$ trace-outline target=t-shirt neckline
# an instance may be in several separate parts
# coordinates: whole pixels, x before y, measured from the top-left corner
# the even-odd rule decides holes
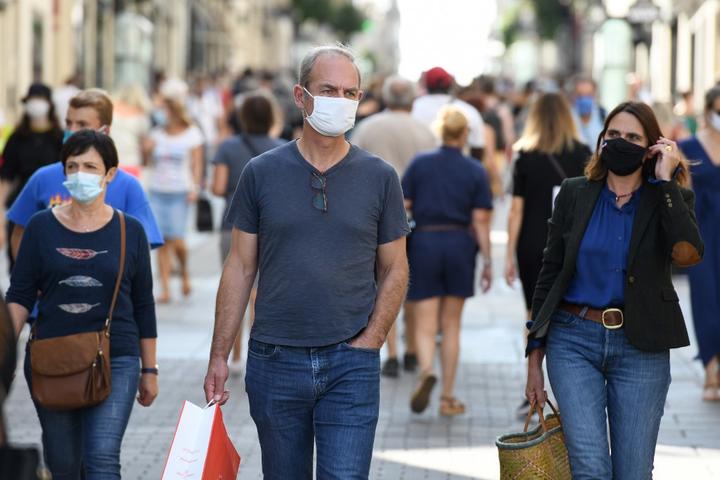
[[[79,232],[71,229],[61,222],[57,217],[52,208],[51,208],[49,213],[56,223],[63,229],[73,234],[85,235],[89,235],[99,233],[103,231],[108,228],[114,221],[117,215],[117,211],[113,208],[113,214],[110,220],[103,225],[99,228],[95,230],[86,232]]]
[[[313,173],[326,177],[333,172],[339,169],[350,161],[350,160],[354,155],[357,150],[356,146],[350,143],[350,147],[347,153],[340,161],[324,172],[320,171],[304,158],[297,145],[297,140],[292,142],[292,149],[295,155],[296,159]]]

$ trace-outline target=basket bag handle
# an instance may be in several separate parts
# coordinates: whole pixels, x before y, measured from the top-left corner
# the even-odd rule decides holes
[[[530,408],[527,415],[523,431],[527,432],[529,427],[532,416],[536,411],[539,417],[540,423],[542,427],[543,432],[547,432],[548,430],[545,420],[545,417],[543,409],[538,402],[535,401],[531,403]],[[557,417],[560,423],[560,418],[559,413],[557,409],[551,401],[549,399],[545,400],[550,407],[552,411]]]

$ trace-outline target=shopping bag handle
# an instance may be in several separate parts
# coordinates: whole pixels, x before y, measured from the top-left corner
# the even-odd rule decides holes
[[[524,427],[524,432],[527,432],[528,430],[533,413],[537,412],[539,417],[540,423],[544,432],[547,432],[548,430],[545,420],[545,417],[543,409],[537,401],[533,401],[530,406],[526,419]],[[560,419],[558,410],[548,398],[546,401],[555,415],[557,416],[558,420]]]

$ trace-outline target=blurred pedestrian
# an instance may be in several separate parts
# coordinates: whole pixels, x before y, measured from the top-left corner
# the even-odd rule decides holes
[[[580,141],[569,103],[560,93],[546,93],[541,95],[531,104],[524,132],[515,145],[517,153],[513,169],[512,201],[508,218],[508,239],[505,263],[505,279],[509,286],[513,286],[519,274],[529,321],[533,294],[542,263],[542,256],[547,236],[547,219],[551,217],[555,197],[563,180],[583,175],[585,165],[591,154],[590,149]],[[518,416],[526,416],[530,404],[525,399],[518,409]]]
[[[436,379],[433,368],[438,323],[442,329],[441,358],[443,384],[439,410],[441,415],[451,416],[464,413],[465,405],[454,396],[454,385],[459,355],[460,321],[465,299],[474,295],[476,254],[479,245],[483,260],[481,286],[483,293],[490,288],[492,276],[490,244],[490,224],[492,205],[492,196],[487,174],[481,165],[461,153],[470,133],[469,123],[463,111],[454,106],[446,106],[439,113],[437,126],[442,140],[442,146],[432,151],[420,154],[412,161],[402,180],[406,208],[411,211],[416,224],[408,255],[411,273],[408,300],[415,302],[415,338],[420,370],[419,382],[411,398],[411,410],[419,414],[427,408]]]
[[[69,106],[69,101],[80,92],[83,84],[82,73],[76,72],[67,78],[64,84],[60,87],[56,88],[52,94],[52,99],[60,126],[63,130],[66,127],[65,120]]]
[[[694,104],[694,96],[692,91],[685,91],[680,94],[680,100],[673,108],[673,113],[680,118],[685,128],[689,133],[689,135],[695,135],[698,128],[698,121]]]
[[[247,93],[244,97],[238,113],[242,132],[222,142],[213,161],[214,167],[212,182],[212,193],[225,198],[225,207],[220,236],[221,266],[225,263],[231,247],[233,222],[227,216],[234,195],[238,194],[236,190],[242,171],[251,159],[286,142],[269,137],[270,130],[275,121],[275,114],[277,107],[269,93],[256,91]],[[242,322],[233,346],[229,367],[232,374],[239,374],[241,370],[242,336]],[[257,293],[257,277],[251,291],[249,305],[249,321],[248,328],[251,328],[254,320],[254,306]]]
[[[41,168],[33,174],[7,213],[7,217],[14,225],[11,238],[12,254],[17,255],[23,235],[24,229],[34,214],[42,210],[67,203],[71,200],[71,194],[64,185],[66,179],[62,164],[59,161]],[[152,248],[162,245],[162,237],[148,202],[147,196],[136,178],[120,170],[115,175],[113,182],[108,185],[106,201],[109,205],[138,219],[143,226]],[[81,92],[71,99],[67,114],[64,138],[69,139],[75,133],[83,129],[90,129],[110,133],[113,116],[113,105],[107,94],[100,89],[89,89]]]
[[[546,403],[542,363],[546,352],[548,375],[560,409],[573,478],[651,479],[657,437],[670,382],[670,349],[689,345],[688,337],[676,292],[672,284],[671,265],[690,266],[701,261],[704,247],[695,221],[693,193],[685,188],[690,175],[675,143],[663,137],[652,110],[644,103],[628,102],[620,104],[608,115],[593,155],[585,170],[587,176],[563,181],[550,222],[543,263],[535,289],[528,343],[529,364],[526,393],[530,402]]]
[[[40,314],[33,326],[33,338],[41,339],[103,330],[108,318],[113,318],[110,327],[111,390],[109,397],[96,406],[67,410],[50,409],[33,398],[42,429],[43,450],[48,468],[56,480],[120,478],[120,449],[135,397],[142,406],[150,406],[158,393],[156,355],[156,320],[152,292],[152,278],[148,241],[141,224],[130,215],[125,216],[125,268],[116,302],[110,317],[121,252],[121,217],[105,200],[107,187],[117,173],[118,159],[114,144],[108,136],[91,130],[85,130],[72,136],[62,149],[61,160],[67,179],[65,183],[72,196],[71,203],[37,213],[28,224],[6,296],[17,336],[38,300]],[[33,392],[30,352],[25,358],[25,374],[29,389]],[[53,352],[60,358],[74,352]]]
[[[387,109],[368,118],[362,122],[353,130],[351,141],[358,146],[382,158],[394,167],[400,178],[403,174],[410,162],[419,152],[432,149],[437,145],[433,132],[423,123],[413,117],[410,112],[416,95],[414,84],[407,79],[397,76],[390,76],[384,82],[382,88],[382,99]],[[406,371],[413,372],[417,366],[417,359],[414,338],[415,333],[413,311],[413,301],[404,303],[403,314],[405,337],[405,350],[403,358],[403,366]],[[398,377],[399,367],[397,343],[397,328],[394,323],[387,338],[388,357],[382,367],[381,374],[390,377]]]
[[[705,368],[705,379],[702,398],[707,401],[720,401],[720,227],[717,222],[720,217],[720,87],[710,88],[705,97],[704,126],[699,129],[696,135],[683,141],[679,145],[686,158],[692,162],[692,187],[696,195],[695,206],[699,228],[703,239],[708,246],[703,262],[689,269],[689,274],[692,314],[700,358]]]
[[[186,100],[187,114],[201,130],[203,136],[205,147],[205,154],[206,158],[211,158],[214,154],[219,138],[219,134],[224,127],[224,122],[225,112],[222,104],[222,100],[217,92],[212,86],[206,76],[200,75],[192,82],[192,87]]]
[[[165,88],[161,118],[164,118],[164,124],[152,130],[144,147],[145,155],[149,162],[147,183],[152,209],[157,219],[165,244],[158,249],[158,264],[161,292],[157,299],[158,303],[167,303],[171,300],[170,287],[170,277],[174,257],[178,261],[182,285],[181,290],[184,297],[190,296],[192,290],[190,273],[188,267],[188,251],[185,241],[188,224],[188,210],[190,204],[196,202],[201,189],[203,173],[203,135],[199,128],[193,124],[186,110],[184,98],[180,93],[183,89]]]
[[[603,124],[607,114],[604,108],[598,103],[597,96],[597,86],[595,82],[592,78],[580,75],[574,78],[572,82],[573,91],[572,98],[581,141],[589,146],[593,146],[597,140],[600,133],[603,129]]]
[[[233,239],[219,287],[213,343],[204,387],[208,401],[226,402],[227,361],[257,271],[259,275],[256,316],[249,341],[245,383],[251,414],[258,431],[265,479],[311,479],[315,470],[319,478],[368,478],[379,409],[379,351],[403,301],[408,275],[404,236],[409,232],[399,180],[391,166],[346,141],[344,135],[354,124],[358,102],[362,97],[360,74],[352,53],[340,46],[313,48],[302,60],[298,80],[293,92],[296,105],[305,116],[302,138],[253,158],[244,169],[228,215],[233,223]]]
[[[112,136],[117,149],[120,162],[120,169],[124,170],[137,178],[141,178],[141,173],[143,164],[142,151],[142,146],[150,132],[151,124],[149,115],[152,108],[151,101],[141,86],[136,84],[123,86],[115,95],[113,100],[114,106]]]
[[[50,88],[39,82],[30,86],[26,95],[22,100],[24,107],[24,112],[14,131],[10,136],[2,153],[2,164],[0,168],[0,220],[5,221],[6,211],[16,199],[34,172],[40,168],[58,161],[63,135],[52,101]],[[0,231],[0,246],[10,237],[14,224],[11,219]],[[12,268],[13,258],[9,242],[8,243],[8,257]]]

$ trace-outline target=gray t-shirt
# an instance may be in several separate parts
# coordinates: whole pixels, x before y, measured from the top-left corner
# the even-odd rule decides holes
[[[313,173],[320,173],[301,156],[294,141],[252,159],[243,172],[228,214],[235,228],[258,236],[258,257],[259,281],[255,320],[250,337],[263,342],[291,346],[317,347],[334,344],[352,338],[367,325],[376,297],[375,263],[378,246],[395,240],[409,233],[399,179],[393,168],[379,158],[353,145],[345,158],[326,172],[327,213],[316,209],[312,201],[315,191],[310,187]]]
[[[232,222],[228,221],[227,216],[228,210],[242,171],[250,160],[250,159],[287,142],[276,139],[262,135],[253,135],[243,134],[234,136],[221,143],[213,160],[213,165],[222,164],[227,165],[229,173],[225,196],[226,205],[221,228],[224,230],[228,230],[232,229]]]

